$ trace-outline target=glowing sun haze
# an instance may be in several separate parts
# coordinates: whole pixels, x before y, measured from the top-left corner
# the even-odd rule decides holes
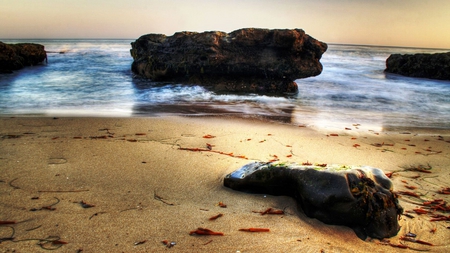
[[[450,48],[450,0],[269,0],[132,0],[0,0],[0,39],[15,38],[129,38],[134,39],[148,33],[161,33],[170,35],[178,31],[205,31],[216,30],[228,32],[241,28],[253,27],[264,28],[300,28],[317,39],[329,43],[399,46],[437,48]]]

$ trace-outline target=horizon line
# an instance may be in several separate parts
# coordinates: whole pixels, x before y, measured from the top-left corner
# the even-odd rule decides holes
[[[450,48],[445,48],[427,47],[419,46],[421,47],[413,46],[407,46],[389,45],[367,44],[342,43],[334,42],[323,42],[329,45],[353,46],[360,46],[379,47],[396,48],[417,49],[439,50],[449,50],[450,52]],[[0,43],[4,40],[137,40],[140,36],[137,38],[93,38],[95,37],[89,38],[37,38],[0,38]]]

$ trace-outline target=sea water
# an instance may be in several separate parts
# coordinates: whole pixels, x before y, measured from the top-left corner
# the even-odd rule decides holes
[[[219,94],[197,85],[183,85],[175,83],[157,83],[134,76],[130,69],[133,60],[129,53],[131,40],[2,40],[6,43],[30,42],[42,44],[48,53],[48,63],[23,69],[12,74],[0,75],[0,115],[88,116],[147,116],[170,115],[229,115],[270,119],[296,124],[322,127],[358,125],[374,126],[379,128],[394,127],[413,127],[450,129],[450,81],[444,81],[406,77],[384,73],[385,63],[390,54],[399,53],[405,54],[446,52],[446,50],[347,45],[331,45],[322,57],[323,71],[319,76],[296,80],[299,87],[298,94],[283,96],[272,96],[252,94]]]

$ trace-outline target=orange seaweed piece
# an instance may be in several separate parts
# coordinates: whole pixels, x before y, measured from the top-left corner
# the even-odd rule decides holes
[[[417,194],[413,192],[405,191],[398,191],[397,193],[399,194],[411,196],[419,198],[421,197]]]
[[[221,201],[218,203],[218,206],[222,208],[226,208],[228,206]]]
[[[213,216],[208,219],[211,220],[216,220],[218,218],[223,216],[223,214],[221,213],[218,214]]]
[[[273,214],[280,215],[284,214],[284,211],[282,210],[270,208],[267,209],[263,211],[251,211],[255,213],[260,213],[262,215],[269,214]]]
[[[450,187],[446,187],[446,188],[439,190],[438,193],[443,194],[448,194],[446,195],[450,194]]]
[[[197,229],[197,230],[190,231],[189,234],[190,235],[194,234],[201,235],[215,235],[222,236],[225,234],[222,232],[216,232],[206,228],[202,228],[200,227],[198,228]]]
[[[69,243],[61,240],[56,240],[51,242],[53,243],[51,244],[56,245],[62,245],[67,244]]]
[[[217,137],[209,134],[205,135],[204,134],[203,138],[208,138],[206,139],[213,138]]]
[[[412,210],[418,214],[427,214],[428,212],[428,211],[421,208],[417,208]]]
[[[440,216],[436,216],[433,218],[429,220],[431,221],[450,221],[450,216],[447,217],[442,215],[438,215]]]

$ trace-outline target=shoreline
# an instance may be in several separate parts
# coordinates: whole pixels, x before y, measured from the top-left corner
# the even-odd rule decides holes
[[[96,114],[67,114],[63,113],[49,114],[40,113],[32,114],[0,114],[0,119],[5,118],[66,118],[81,119],[85,118],[94,119],[157,119],[184,118],[191,119],[221,119],[233,121],[256,121],[262,124],[271,123],[297,127],[305,127],[320,132],[325,132],[334,131],[344,133],[353,130],[360,133],[369,132],[381,132],[395,134],[395,133],[402,134],[446,134],[450,132],[450,128],[440,127],[433,127],[427,126],[423,127],[415,126],[393,126],[389,125],[381,126],[374,124],[367,123],[347,122],[341,121],[337,122],[330,122],[327,125],[323,124],[317,124],[297,122],[293,122],[288,119],[290,117],[271,115],[252,115],[231,112],[227,113],[206,113],[202,114],[198,113],[190,114],[181,114],[163,113],[151,115],[143,114],[132,115],[124,114],[111,115],[107,114],[102,115]],[[338,126],[332,126],[334,123]]]
[[[450,196],[436,193],[450,183],[450,130],[435,130],[399,132],[371,131],[351,125],[351,130],[319,129],[251,118],[178,116],[152,117],[28,117],[0,115],[0,190],[0,221],[15,221],[15,240],[56,236],[66,243],[61,246],[65,251],[133,251],[144,252],[169,250],[160,242],[165,240],[177,242],[170,250],[177,252],[213,251],[217,252],[296,251],[303,250],[333,252],[396,252],[397,248],[382,244],[379,240],[365,242],[357,238],[350,228],[325,224],[305,216],[292,199],[287,197],[237,192],[223,187],[223,176],[252,161],[268,161],[277,157],[280,161],[366,165],[382,169],[386,173],[393,172],[394,191],[412,191],[420,195],[420,199],[402,195],[399,200],[406,213],[413,217],[402,216],[400,223],[402,227],[397,236],[389,239],[392,244],[434,252],[447,252],[450,246],[447,240],[450,230],[446,221],[431,222],[429,215],[406,212],[417,208],[419,202],[440,198],[449,203]],[[0,247],[10,250],[39,251],[38,240],[17,242],[3,241]],[[224,236],[197,236],[188,234],[200,226],[224,233]],[[432,243],[433,246],[401,241],[400,237],[409,232],[417,234],[417,239]],[[259,215],[251,212],[270,208],[285,209],[286,215]],[[259,227],[270,228],[270,233],[245,233],[237,230],[246,227]],[[186,151],[178,148],[204,148],[207,143],[222,153]],[[431,165],[430,174],[407,170],[410,166]],[[0,238],[9,236],[11,230],[0,225]],[[220,213],[224,215],[213,222],[207,219]],[[226,209],[218,206],[219,201],[227,204]],[[82,202],[95,206],[84,209]],[[414,190],[407,190],[406,185],[418,187]],[[46,205],[56,210],[45,210]]]

